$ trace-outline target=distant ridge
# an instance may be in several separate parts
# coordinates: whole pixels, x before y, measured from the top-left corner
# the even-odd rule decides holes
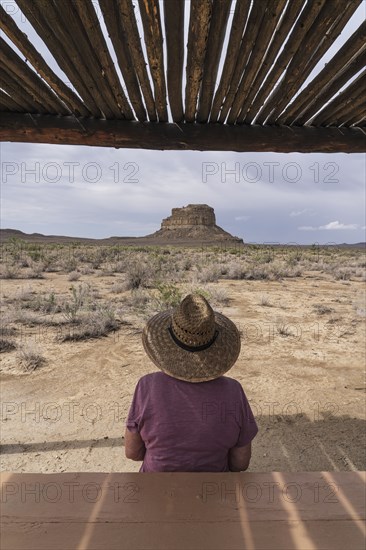
[[[27,234],[19,230],[10,229],[0,229],[0,243],[5,243],[11,239],[14,238],[27,242],[38,243],[50,243],[60,244],[75,243],[95,245],[119,245],[123,246],[155,245],[174,245],[172,244],[199,246],[204,243],[201,241],[192,242],[186,241],[176,243],[172,241],[159,242],[159,239],[151,239],[149,236],[145,237],[120,237],[114,236],[107,238],[99,239],[53,235],[45,235],[38,233]],[[325,244],[318,246],[324,246],[344,248],[366,248],[366,242],[353,243]],[[314,245],[312,244],[295,244],[287,246],[309,247]],[[283,246],[287,243],[271,245],[263,243],[263,246]],[[242,246],[250,246],[250,241]]]

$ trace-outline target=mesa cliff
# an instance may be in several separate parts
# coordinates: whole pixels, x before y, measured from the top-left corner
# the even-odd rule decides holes
[[[231,244],[238,243],[243,243],[243,240],[230,234],[217,225],[214,209],[206,204],[191,204],[180,208],[172,208],[172,215],[162,220],[161,227],[158,231],[145,237],[154,240],[173,242],[185,242],[195,241],[215,243],[216,242]]]

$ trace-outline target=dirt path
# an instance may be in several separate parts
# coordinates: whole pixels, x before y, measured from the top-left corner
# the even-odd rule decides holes
[[[237,323],[242,333],[243,343],[239,360],[229,374],[241,382],[255,413],[260,430],[254,444],[251,471],[286,470],[292,471],[365,469],[363,454],[365,427],[365,316],[360,304],[364,303],[363,283],[335,281],[309,273],[304,277],[279,281],[221,281],[216,284],[226,290],[230,298],[230,306],[220,309]],[[38,335],[38,342],[48,362],[45,366],[31,373],[22,373],[14,353],[2,354],[1,397],[2,470],[26,472],[99,471],[137,471],[140,464],[124,459],[123,439],[124,424],[135,386],[140,376],[156,370],[142,350],[140,329],[123,324],[119,331],[105,338],[78,342],[56,343],[51,330]],[[37,282],[36,287],[66,288],[64,279],[50,274],[50,278]],[[9,296],[19,285],[19,281],[5,281],[4,292]],[[322,315],[314,309],[314,304],[322,304],[332,310]]]

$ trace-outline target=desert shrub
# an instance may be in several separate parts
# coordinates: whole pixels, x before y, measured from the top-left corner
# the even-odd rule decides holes
[[[106,269],[112,273],[123,273],[126,271],[127,263],[124,261],[121,260],[117,262],[109,265]]]
[[[239,261],[235,261],[237,262],[230,262],[227,266],[227,272],[226,277],[227,279],[240,280],[245,279],[247,274],[247,269],[245,265],[241,262]]]
[[[90,265],[85,265],[80,271],[82,275],[89,275],[94,273],[94,271],[91,267]]]
[[[261,306],[268,307],[272,307],[272,303],[271,305],[269,298],[266,296],[261,296],[260,303]]]
[[[33,345],[28,344],[24,344],[18,349],[17,354],[18,359],[20,363],[24,370],[29,371],[33,371],[39,368],[45,364],[45,359],[38,348]]]
[[[288,337],[293,335],[289,328],[288,327],[288,323],[286,323],[286,321],[279,319],[278,321],[277,319],[276,325],[277,333],[282,336]]]
[[[131,291],[131,293],[123,299],[123,304],[127,307],[137,311],[141,310],[146,308],[146,307],[152,299],[151,294],[147,290],[140,288]]]
[[[78,281],[80,279],[81,275],[81,273],[77,271],[71,271],[68,276],[67,280],[71,282]]]
[[[2,268],[0,274],[0,278],[5,279],[13,279],[18,278],[19,272],[19,266],[15,264],[11,264],[7,263],[2,266]]]
[[[221,275],[221,269],[215,265],[209,265],[209,266],[202,268],[202,270],[201,271],[197,271],[196,275],[198,282],[204,283],[209,282],[217,282],[219,278]]]
[[[136,289],[140,287],[147,287],[151,283],[154,276],[155,272],[152,265],[147,264],[141,261],[132,261],[126,268],[126,289],[130,290]]]
[[[335,269],[333,270],[333,274],[336,280],[348,280],[351,278],[351,274],[352,275],[350,270],[346,269],[338,268],[340,269]]]
[[[270,274],[269,270],[264,266],[255,266],[250,269],[247,272],[244,278],[248,280],[266,280],[271,278],[271,276],[277,278],[277,273],[275,269],[274,268]]]
[[[40,263],[32,263],[30,269],[26,275],[27,278],[34,279],[43,279],[44,277],[43,273],[44,269],[44,265]]]
[[[228,305],[230,300],[227,292],[224,288],[216,287],[218,286],[213,286],[209,288],[208,292],[208,296],[206,296],[198,289],[197,293],[201,294],[208,299],[212,306],[216,306],[218,305],[222,306],[226,306]]]
[[[0,337],[3,338],[10,337],[14,336],[17,332],[17,331],[16,327],[10,326],[10,323],[14,321],[14,314],[10,316],[9,312],[8,314],[2,314],[2,316],[0,328]]]
[[[176,285],[169,283],[157,283],[156,287],[158,291],[158,295],[156,299],[157,301],[158,308],[162,310],[171,307],[175,307],[181,302],[183,294],[181,289],[179,289]]]
[[[30,267],[32,262],[30,258],[26,256],[24,256],[19,259],[17,263],[19,267],[24,268]]]
[[[186,258],[184,258],[181,264],[181,268],[185,271],[189,271],[193,266],[193,264],[191,259],[188,255]]]
[[[117,330],[120,325],[120,321],[117,320],[114,311],[108,308],[102,307],[94,311],[87,312],[80,316],[78,324],[70,331],[61,337],[61,341],[75,341],[93,338],[97,338],[108,335],[109,333]]]
[[[10,352],[11,351],[17,348],[14,342],[8,339],[2,338],[0,336],[0,353]]]
[[[75,323],[77,320],[79,311],[83,307],[90,305],[92,299],[91,295],[90,286],[86,284],[81,284],[76,288],[73,284],[71,287],[71,298],[65,301],[62,305],[62,312],[65,318],[68,322]]]
[[[61,307],[58,301],[54,292],[50,292],[49,294],[37,294],[31,291],[27,294],[24,290],[20,297],[21,302],[20,307],[23,309],[28,309],[34,311],[39,311],[46,314],[51,313],[56,313],[61,311]]]
[[[27,288],[21,287],[21,289],[17,292],[16,297],[16,301],[24,302],[28,302],[31,301],[35,293],[32,288],[30,284]]]
[[[116,281],[112,286],[110,290],[110,292],[117,294],[124,292],[126,290],[126,286],[127,286],[125,281]]]
[[[63,258],[62,259],[60,263],[63,270],[69,273],[76,271],[78,267],[78,262],[76,258],[72,256],[71,257],[67,257]]]
[[[272,253],[269,251],[264,251],[264,253],[260,254],[255,254],[253,258],[256,263],[261,264],[271,263],[273,261],[274,257],[273,253]]]
[[[323,304],[314,304],[313,307],[315,311],[318,315],[322,315],[332,313],[333,311],[333,309]]]

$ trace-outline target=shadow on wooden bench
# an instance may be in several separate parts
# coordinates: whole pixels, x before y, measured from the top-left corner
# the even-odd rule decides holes
[[[1,474],[2,525],[1,550],[72,550],[115,550],[216,550],[269,549],[328,550],[365,549],[365,472],[259,473],[109,473],[18,474],[5,472]]]

